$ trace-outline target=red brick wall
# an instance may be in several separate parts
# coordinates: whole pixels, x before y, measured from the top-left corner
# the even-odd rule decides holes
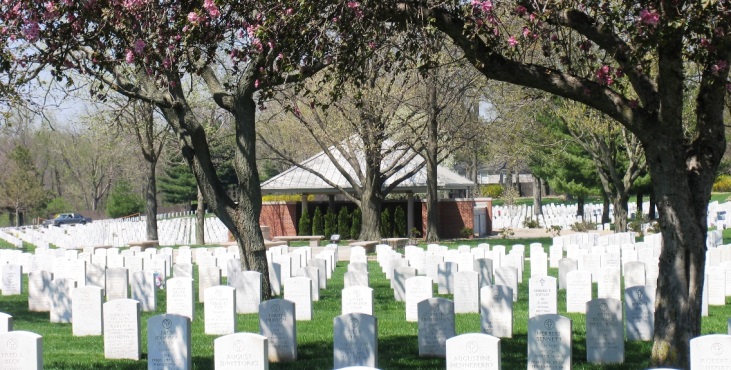
[[[470,199],[441,199],[438,204],[439,208],[438,233],[440,238],[462,238],[461,231],[465,227],[474,229],[473,211],[475,204],[474,200]],[[423,205],[422,210],[423,229],[426,230],[427,213],[426,204]]]
[[[297,219],[296,218],[297,204],[293,202],[267,202],[262,205],[262,211],[260,217],[260,225],[270,226],[271,236],[292,236],[297,235],[296,228]]]

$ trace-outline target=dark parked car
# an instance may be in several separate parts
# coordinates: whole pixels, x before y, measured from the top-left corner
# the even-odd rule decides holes
[[[76,213],[63,213],[61,214],[57,214],[55,218],[43,221],[43,225],[47,227],[48,225],[58,226],[66,224],[83,224],[90,223],[93,221],[89,218]]]

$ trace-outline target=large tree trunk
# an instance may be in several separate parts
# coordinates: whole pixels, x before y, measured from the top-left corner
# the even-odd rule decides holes
[[[157,197],[156,182],[156,161],[148,161],[148,166],[147,183],[145,196],[146,210],[147,217],[146,218],[146,234],[148,240],[158,240],[157,213],[157,202],[156,195]]]
[[[198,186],[197,198],[196,217],[196,244],[201,245],[205,245],[205,202],[203,194]]]
[[[430,117],[429,121],[425,160],[426,158],[427,184],[427,215],[425,235],[425,241],[429,243],[438,241],[438,218],[439,220],[438,205],[437,172],[438,164],[437,154],[438,148],[438,106],[436,94],[436,83],[433,78],[429,78],[429,113]]]
[[[586,197],[584,195],[580,195],[578,196],[577,197],[577,208],[576,215],[577,217],[581,217],[582,220],[585,220],[585,214],[584,210],[585,202]]]
[[[603,198],[603,202],[602,217],[601,222],[602,224],[606,224],[610,222],[610,201],[608,196],[604,193],[602,194]]]
[[[382,198],[379,192],[377,192],[371,180],[366,180],[366,184],[364,184],[360,207],[362,216],[361,223],[361,232],[358,240],[370,240],[381,241],[380,228],[380,216],[382,209]],[[372,176],[366,176],[370,178]]]
[[[628,224],[627,225],[628,213],[628,202],[629,194],[616,194],[613,198],[614,212],[615,232],[626,232]]]

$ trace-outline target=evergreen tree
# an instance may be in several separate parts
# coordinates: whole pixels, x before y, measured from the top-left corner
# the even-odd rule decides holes
[[[351,238],[356,239],[360,238],[361,224],[361,219],[362,217],[361,212],[359,208],[355,208],[351,216],[351,221],[352,221],[350,230],[350,234]]]
[[[391,237],[392,233],[392,223],[390,213],[388,209],[384,209],[381,213],[381,217],[380,230],[381,237],[388,238],[386,237]]]
[[[311,234],[312,226],[308,213],[306,209],[303,209],[301,216],[298,222],[298,235],[302,236],[306,236]]]
[[[338,214],[338,233],[342,239],[350,239],[350,233],[351,223],[350,216],[346,207],[341,207]]]
[[[112,188],[106,207],[106,212],[109,217],[114,218],[118,218],[142,212],[145,206],[144,201],[141,196],[133,191],[129,182],[124,180],[119,182]]]
[[[324,234],[327,239],[332,235],[337,233],[337,229],[338,225],[337,221],[337,217],[332,208],[328,208],[326,213],[324,216]]]
[[[324,222],[322,213],[319,207],[314,209],[316,210],[315,211],[313,216],[312,225],[312,235],[324,235]]]
[[[393,233],[395,237],[407,237],[407,223],[406,216],[405,212],[401,206],[397,206],[394,212],[394,225]]]

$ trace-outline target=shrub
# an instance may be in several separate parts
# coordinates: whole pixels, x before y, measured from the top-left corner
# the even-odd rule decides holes
[[[391,237],[392,233],[392,224],[390,213],[388,209],[384,209],[381,213],[380,218],[380,233],[383,238]]]
[[[552,225],[551,227],[547,228],[546,227],[546,232],[550,233],[552,236],[553,237],[561,236],[560,235],[560,233],[562,229],[561,226],[557,225]]]
[[[460,235],[464,238],[471,238],[474,236],[474,232],[472,228],[467,227],[463,227],[460,232]]]
[[[342,239],[350,239],[350,231],[351,225],[350,216],[346,207],[341,207],[338,214],[338,233]]]
[[[514,236],[514,232],[512,228],[507,227],[503,227],[500,231],[499,233],[501,238],[506,239],[508,239]]]
[[[322,213],[319,207],[315,208],[314,215],[313,213],[312,228],[312,235],[324,235],[324,221]]]
[[[359,238],[361,229],[362,216],[360,208],[355,208],[351,216],[351,220],[350,237],[354,239]]]
[[[328,207],[328,208],[324,217],[324,233],[325,237],[329,239],[332,235],[337,233],[337,217],[332,209]]]
[[[312,234],[311,233],[312,227],[310,218],[306,209],[304,209],[298,223],[298,233],[300,236],[304,236]]]
[[[495,198],[499,198],[503,193],[504,189],[502,185],[498,184],[488,184],[486,185],[481,185],[480,188],[481,195],[484,196]]]
[[[133,192],[131,185],[126,181],[120,181],[111,190],[105,209],[108,216],[112,218],[118,218],[142,212],[144,209],[144,201],[141,196]]]
[[[731,176],[727,175],[720,175],[716,180],[713,185],[712,191],[716,192],[731,192]]]
[[[582,221],[584,222],[577,222],[571,225],[570,226],[571,230],[578,232],[587,232],[592,230],[596,230],[596,224],[592,222],[586,221]]]
[[[72,205],[65,198],[61,197],[55,197],[46,205],[45,210],[45,215],[47,216],[54,215],[59,213],[70,212],[72,209]]]
[[[523,226],[526,228],[531,228],[531,229],[540,227],[540,224],[538,220],[533,220],[527,217],[526,217],[523,222]]]
[[[406,232],[407,226],[406,214],[402,207],[398,206],[394,212],[394,228],[393,232],[395,237],[405,237],[407,236]]]

